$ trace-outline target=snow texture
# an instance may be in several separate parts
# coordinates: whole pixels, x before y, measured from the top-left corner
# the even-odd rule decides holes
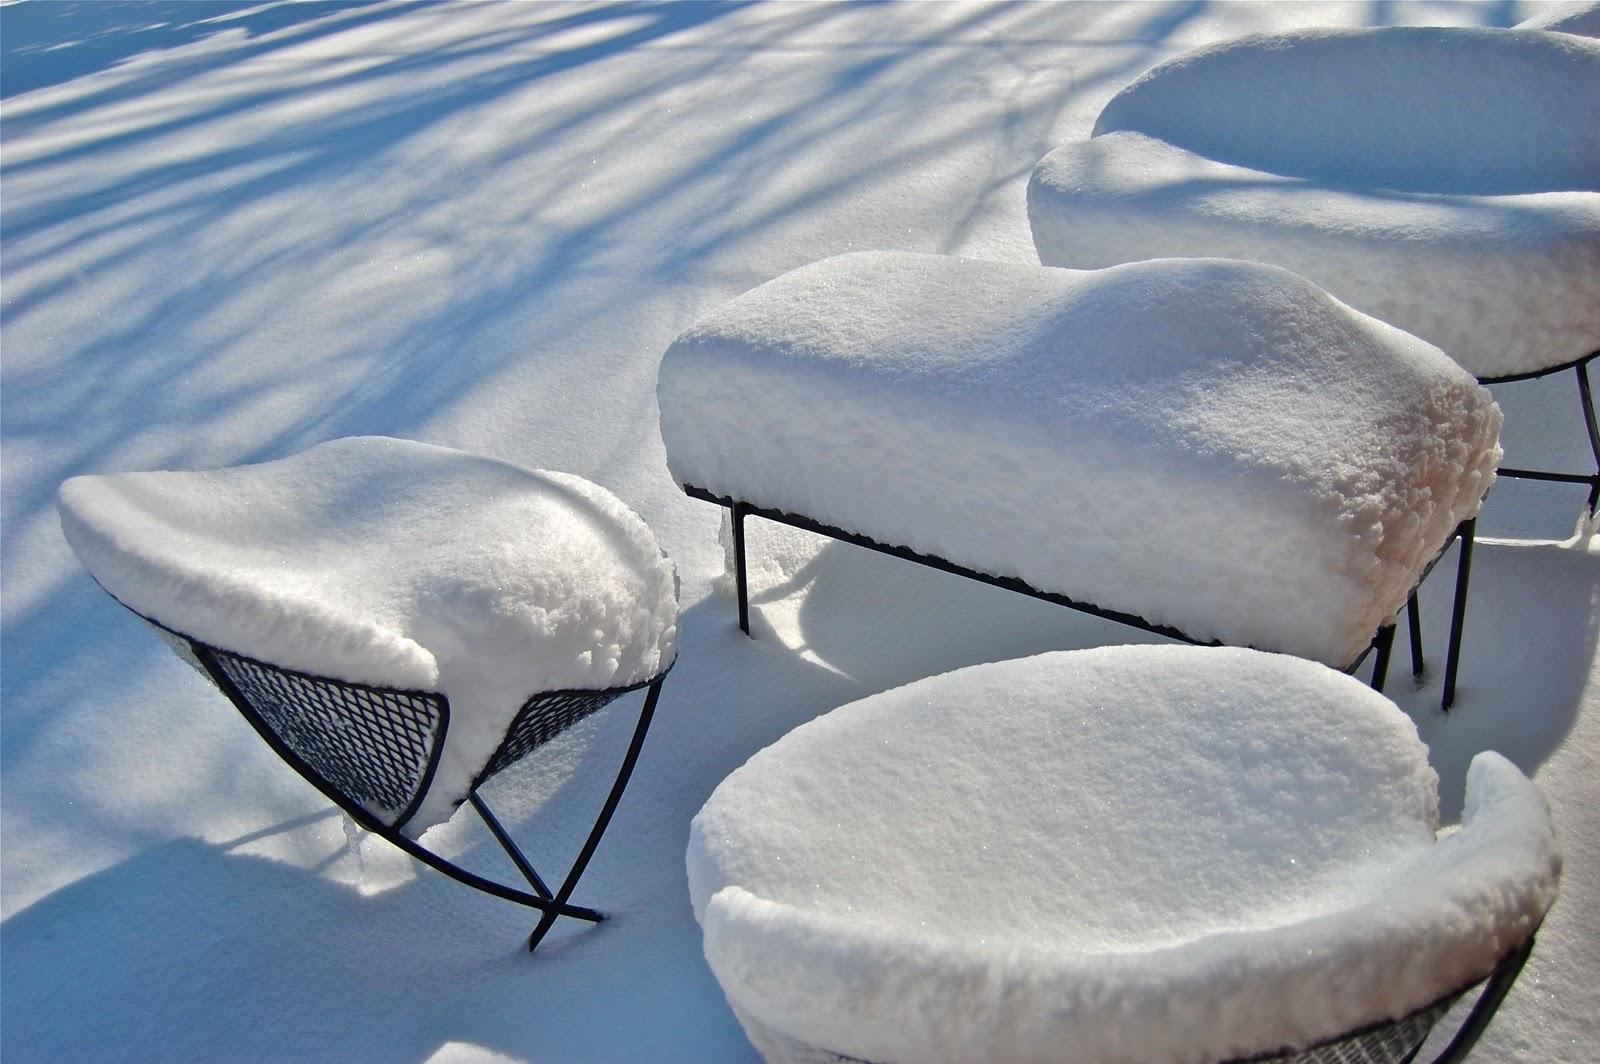
[[[874,695],[804,725],[753,757],[716,789],[692,824],[687,857],[690,891],[711,966],[735,1009],[793,1040],[869,1060],[1055,1060],[1066,1045],[1075,1061],[1199,1062],[1306,1044],[1418,1009],[1482,977],[1536,928],[1556,895],[1561,865],[1542,796],[1515,767],[1495,753],[1481,753],[1469,768],[1463,828],[1436,839],[1436,777],[1410,719],[1362,683],[1310,662],[1235,648],[1108,647],[971,667]]]
[[[1304,280],[1274,267],[1220,260],[1167,260],[1085,272],[904,253],[861,253],[814,264],[761,286],[701,320],[672,344],[661,364],[658,395],[669,466],[677,482],[786,512],[1182,630],[1193,637],[1289,652],[1345,667],[1398,609],[1457,523],[1476,512],[1497,464],[1500,413],[1487,392],[1434,348],[1336,302]]]
[[[1600,348],[1600,105],[1600,41],[1533,30],[1395,27],[1256,35],[1209,47],[1158,65],[1119,93],[1102,111],[1091,139],[1067,144],[1044,156],[1028,185],[1029,214],[1039,258],[1046,264],[1086,268],[1164,256],[1215,255],[1269,262],[1298,272],[1353,306],[1429,340],[1481,378],[1517,375],[1564,364]]]
[[[1570,34],[1592,38],[1600,38],[1600,2],[1591,2],[1568,3],[1517,24],[1516,29],[1533,29]]]
[[[1497,24],[1533,15],[1543,3],[1232,3],[836,5],[280,4],[129,2],[115,4],[1,3],[0,567],[0,1060],[516,1061],[749,1063],[757,1059],[704,960],[682,863],[691,818],[723,776],[800,723],[869,694],[967,664],[1145,637],[1071,611],[757,520],[749,525],[754,641],[735,629],[713,507],[685,496],[667,473],[656,419],[660,353],[700,315],[783,271],[854,248],[901,248],[1037,264],[1026,215],[1027,175],[1049,147],[1086,136],[1110,96],[1159,60],[1217,40],[1310,26],[1424,22]],[[336,436],[412,437],[600,482],[641,512],[683,578],[679,654],[627,794],[574,899],[615,915],[598,929],[563,919],[536,954],[521,953],[528,910],[460,886],[371,837],[355,850],[326,802],[87,576],[62,537],[54,497],[68,476],[117,470],[209,468],[287,455]],[[1437,708],[1453,586],[1446,570],[1421,588],[1430,682],[1414,689],[1397,658],[1389,692],[1415,720],[1440,776],[1440,821],[1458,821],[1469,760],[1485,748],[1505,753],[1549,796],[1567,867],[1531,962],[1471,1058],[1476,1064],[1594,1064],[1600,1020],[1600,664],[1596,660],[1600,540],[1570,540],[1582,488],[1502,480],[1480,515],[1458,705]],[[488,800],[540,869],[557,874],[582,844],[633,730],[637,694],[579,725],[487,785]],[[1593,469],[1569,375],[1494,389],[1506,413],[1507,462],[1539,468]],[[500,880],[516,874],[476,817],[460,814],[427,835],[435,851]],[[1192,516],[1152,499],[1142,519],[1180,524]],[[374,1008],[344,1008],[353,987],[399,1022],[373,1023]]]
[[[74,477],[62,486],[57,500],[63,529],[78,557],[105,589],[134,611],[186,636],[289,669],[356,683],[445,694],[451,713],[444,750],[428,795],[404,830],[414,836],[451,815],[498,746],[520,706],[535,692],[628,686],[669,668],[675,657],[677,604],[674,570],[640,517],[603,488],[570,474],[535,471],[437,446],[379,437],[334,440],[280,461],[211,471],[126,473]]]

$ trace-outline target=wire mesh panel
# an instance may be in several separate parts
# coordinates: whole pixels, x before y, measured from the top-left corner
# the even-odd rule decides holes
[[[434,752],[446,714],[444,698],[435,694],[370,687],[293,672],[215,648],[204,649],[266,727],[289,749],[352,805],[364,809],[390,827],[407,818],[429,780]]]
[[[1309,1048],[1269,1057],[1250,1059],[1261,1064],[1402,1064],[1411,1060],[1438,1021],[1449,1011],[1457,998],[1451,997],[1392,1022],[1349,1036]]]
[[[502,742],[479,777],[479,783],[519,760],[569,727],[615,700],[629,689],[611,689],[594,691],[570,690],[533,695],[519,710]]]
[[[1403,1064],[1411,1060],[1432,1029],[1458,999],[1453,996],[1398,1020],[1310,1048],[1272,1056],[1247,1058],[1248,1064]],[[798,1041],[767,1026],[734,1005],[733,1010],[751,1041],[768,1064],[869,1064],[863,1061]],[[1247,1064],[1242,1058],[1228,1064]]]

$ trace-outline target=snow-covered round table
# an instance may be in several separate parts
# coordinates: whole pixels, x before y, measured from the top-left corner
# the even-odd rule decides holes
[[[607,490],[571,474],[538,471],[411,440],[365,437],[331,441],[280,461],[217,470],[125,473],[76,477],[62,485],[57,503],[65,536],[87,569],[111,595],[152,624],[223,690],[280,755],[367,828],[465,883],[546,911],[531,948],[556,913],[597,920],[598,914],[568,904],[568,897],[622,792],[677,646],[677,593],[675,572],[642,519]],[[552,892],[532,872],[476,792],[486,779],[623,693],[649,688],[632,747],[587,845],[559,890]],[[470,799],[528,878],[532,894],[469,874],[412,841]]]
[[[1516,768],[1495,753],[1479,754],[1469,770],[1463,827],[1437,837],[1436,777],[1410,720],[1382,696],[1318,664],[1241,649],[1158,646],[1081,650],[964,669],[867,698],[806,724],[753,757],[719,786],[693,822],[687,858],[690,892],[709,963],[752,1040],[769,1060],[1205,1062],[1297,1049],[1401,1018],[1407,1053],[1452,998],[1525,948],[1557,891],[1560,863],[1542,796]]]

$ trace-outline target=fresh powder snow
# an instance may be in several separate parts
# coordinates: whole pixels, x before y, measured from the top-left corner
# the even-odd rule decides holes
[[[266,1060],[590,1064],[758,1060],[705,961],[683,869],[690,820],[724,776],[798,725],[858,698],[970,664],[1155,637],[1042,602],[758,520],[748,522],[753,639],[736,628],[714,506],[684,496],[667,469],[654,396],[662,351],[698,318],[785,271],[852,250],[899,249],[1036,265],[1024,194],[1031,169],[1055,146],[1088,137],[1105,103],[1154,64],[1209,44],[1265,32],[1407,23],[1502,27],[1551,9],[1539,2],[741,4],[61,3],[0,3],[0,918],[0,1058],[11,1061]],[[54,500],[75,474],[216,468],[283,458],[335,437],[376,435],[421,439],[535,469],[567,470],[603,486],[641,513],[682,577],[679,652],[627,794],[574,900],[607,913],[598,929],[563,920],[530,957],[530,911],[466,888],[359,834],[130,613],[97,587],[64,540]],[[1592,1064],[1600,1029],[1600,685],[1595,660],[1600,542],[1572,535],[1583,488],[1500,479],[1480,512],[1458,703],[1442,714],[1438,689],[1451,606],[1453,549],[1420,591],[1427,673],[1414,685],[1398,652],[1387,691],[1416,724],[1439,776],[1441,824],[1460,821],[1469,762],[1498,749],[1545,793],[1567,865],[1532,959],[1472,1055],[1479,1064]],[[539,868],[557,872],[582,844],[634,729],[633,694],[488,781],[484,795]],[[1592,470],[1571,376],[1495,386],[1508,464]],[[428,831],[430,849],[502,882],[517,875],[476,817],[461,814]],[[1135,522],[1182,525],[1192,514],[1151,497]],[[1442,1050],[1461,1008],[1418,1059]]]
[[[1321,665],[1246,649],[1161,646],[1083,650],[970,667],[869,697],[800,727],[730,774],[693,821],[687,857],[691,897],[705,931],[706,956],[736,1010],[779,1035],[863,1060],[1051,1061],[1070,1045],[1074,1061],[1160,1064],[1225,1059],[1327,1038],[1419,1009],[1481,977],[1537,927],[1556,895],[1561,866],[1543,797],[1504,757],[1484,752],[1470,766],[1463,828],[1437,840],[1436,777],[1412,722],[1382,695]]]
[[[1092,272],[903,253],[857,253],[803,268],[757,288],[695,323],[663,357],[658,393],[668,465],[679,483],[797,515],[1174,628],[1196,638],[1287,651],[1341,667],[1351,664],[1395,613],[1459,522],[1474,514],[1493,479],[1501,417],[1487,390],[1431,346],[1342,305],[1299,277],[1278,268],[1225,260],[1162,260]],[[1154,507],[1185,515],[1180,522],[1152,518]]]
[[[1133,82],[1104,107],[1089,139],[1071,141],[1043,157],[1029,184],[1029,211],[1038,255],[1046,264],[1090,268],[1157,256],[1218,255],[1275,263],[1302,274],[1353,306],[1429,340],[1481,378],[1515,375],[1563,364],[1600,349],[1600,105],[1600,41],[1543,31],[1399,27],[1367,30],[1320,30],[1241,38],[1171,59]]]
[[[606,490],[571,474],[536,471],[438,446],[378,437],[335,440],[281,460],[230,469],[90,475],[66,481],[58,497],[63,530],[82,562],[105,589],[130,609],[181,635],[288,669],[359,684],[442,693],[451,705],[446,740],[428,795],[402,830],[415,835],[451,816],[504,737],[517,711],[531,695],[554,690],[621,688],[649,679],[672,665],[676,652],[677,597],[674,571],[640,517]]]

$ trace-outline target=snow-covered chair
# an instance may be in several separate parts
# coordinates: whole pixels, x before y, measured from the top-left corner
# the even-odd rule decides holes
[[[1409,717],[1358,681],[1311,662],[1235,648],[1139,646],[1059,653],[959,670],[873,696],[812,720],[757,754],[719,786],[693,821],[686,859],[690,893],[709,964],[753,1044],[772,1062],[1074,1061],[1078,1064],[1193,1064],[1229,1060],[1408,1062],[1435,1022],[1475,984],[1489,980],[1444,1060],[1459,1060],[1481,1032],[1531,952],[1534,934],[1557,892],[1561,865],[1542,795],[1507,759],[1484,752],[1470,764],[1461,829],[1437,836],[1437,778]]]
[[[1434,347],[1343,306],[1302,278],[1275,267],[1224,260],[1167,260],[1089,272],[884,251],[827,259],[762,285],[698,321],[665,352],[658,381],[661,428],[671,473],[689,495],[731,508],[741,629],[749,632],[743,521],[748,514],[783,522],[1175,637],[1279,650],[1352,670],[1377,639],[1375,682],[1381,685],[1394,618],[1456,530],[1475,515],[1494,476],[1500,415],[1488,392]]]
[[[1038,255],[1045,264],[1088,269],[1165,256],[1222,256],[1277,264],[1305,276],[1341,300],[1436,345],[1487,384],[1573,371],[1595,468],[1591,473],[1505,468],[1500,475],[1587,485],[1589,516],[1600,501],[1600,442],[1587,368],[1600,349],[1600,40],[1533,29],[1393,27],[1250,36],[1162,62],[1119,93],[1102,111],[1090,139],[1061,146],[1038,163],[1028,189],[1029,214]]]
[[[527,947],[533,949],[560,915],[598,922],[602,914],[569,901],[624,791],[676,650],[677,595],[674,571],[640,517],[603,488],[570,474],[537,471],[413,441],[368,437],[332,441],[280,461],[211,471],[130,473],[75,477],[62,486],[57,503],[66,538],[103,589],[148,622],[219,687],[276,752],[363,827],[462,883],[541,912]],[[600,814],[566,877],[554,891],[546,885],[477,792],[480,785],[566,728],[626,693],[648,689],[632,741]],[[527,891],[464,870],[416,840],[470,801],[529,883]]]

